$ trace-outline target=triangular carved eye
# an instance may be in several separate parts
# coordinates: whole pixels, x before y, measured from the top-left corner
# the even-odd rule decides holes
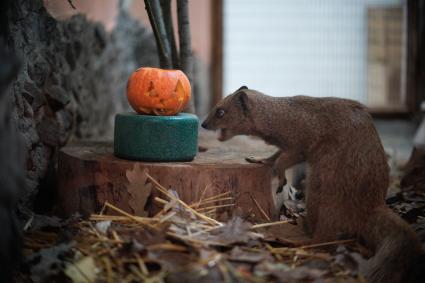
[[[152,91],[153,89],[154,91],[154,85],[152,81],[150,81],[149,84],[148,92]]]
[[[175,92],[177,93],[179,102],[183,101],[184,95],[185,97],[185,92],[182,84],[180,80],[178,80],[175,88]]]
[[[150,81],[149,87],[147,92],[150,97],[158,96],[157,95],[157,94],[154,88],[154,85],[152,81]]]

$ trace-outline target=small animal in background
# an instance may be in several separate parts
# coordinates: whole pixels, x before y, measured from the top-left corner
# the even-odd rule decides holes
[[[291,168],[290,176],[287,181],[285,185],[276,189],[276,204],[279,209],[280,213],[281,219],[286,219],[286,217],[292,217],[304,212],[305,208],[304,196],[305,182],[305,164],[301,163],[296,165]],[[275,171],[273,175],[277,175]],[[254,159],[251,157],[247,159]]]
[[[202,124],[205,129],[219,130],[219,140],[224,141],[236,135],[250,135],[259,137],[268,143],[278,147],[280,151],[265,159],[248,158],[250,162],[273,164],[278,173],[301,162],[307,163],[306,199],[306,230],[314,242],[325,242],[347,237],[356,237],[374,251],[374,256],[368,260],[362,270],[369,282],[404,282],[409,274],[408,270],[423,253],[419,241],[411,228],[385,205],[385,198],[389,183],[389,170],[386,155],[372,120],[365,106],[352,100],[337,98],[317,98],[305,96],[283,97],[272,97],[244,86],[225,98],[215,106]],[[284,173],[279,173],[281,185],[286,182]]]
[[[280,217],[279,220],[284,220],[293,219],[293,217],[299,217],[305,215],[305,204],[301,192],[291,185],[287,183],[283,188],[282,192],[276,196],[276,203],[279,208],[279,213]]]
[[[302,198],[300,194],[301,192],[295,188],[295,187],[291,185],[288,185],[283,188],[283,197],[285,200],[289,200],[296,201],[303,199]]]

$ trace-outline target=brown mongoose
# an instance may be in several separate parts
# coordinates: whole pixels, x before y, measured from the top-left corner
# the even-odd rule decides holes
[[[308,165],[306,199],[306,223],[313,242],[331,241],[343,237],[357,237],[375,252],[374,256],[368,260],[363,271],[369,282],[403,282],[409,267],[422,252],[420,244],[415,234],[408,225],[384,204],[389,181],[389,171],[386,155],[372,120],[365,106],[352,100],[337,98],[316,98],[305,96],[283,97],[271,97],[246,87],[242,87],[218,103],[201,126],[211,130],[220,130],[219,139],[223,141],[239,134],[257,136],[281,149],[268,159],[249,161],[254,162],[274,163],[278,168],[288,168],[304,160]]]

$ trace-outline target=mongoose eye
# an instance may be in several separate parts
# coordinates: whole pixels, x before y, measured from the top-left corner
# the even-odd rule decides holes
[[[216,114],[217,117],[220,118],[224,116],[225,112],[223,109],[217,109]]]

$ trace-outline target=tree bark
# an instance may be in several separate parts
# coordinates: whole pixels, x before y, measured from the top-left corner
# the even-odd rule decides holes
[[[248,149],[249,145],[244,144],[245,148],[239,146],[231,148],[217,142],[209,142],[208,151],[199,153],[196,159],[190,162],[165,162],[159,163],[130,161],[118,158],[112,155],[112,143],[103,143],[89,142],[82,144],[76,144],[62,148],[59,159],[59,205],[67,216],[78,211],[83,214],[90,214],[100,210],[105,200],[130,213],[138,215],[155,215],[160,209],[154,202],[146,201],[146,194],[140,191],[136,194],[132,189],[131,182],[128,178],[128,172],[136,170],[140,172],[145,170],[166,188],[175,190],[181,200],[189,204],[197,202],[202,195],[206,198],[228,192],[232,199],[233,206],[215,209],[215,219],[226,220],[237,212],[242,217],[256,222],[268,219],[276,219],[278,210],[274,200],[276,189],[272,180],[272,167],[262,164],[252,164],[245,161],[243,157],[254,153]],[[257,142],[255,155],[259,156],[270,153],[263,144]],[[152,190],[152,195],[147,199],[154,199],[158,194],[157,190]],[[264,188],[260,190],[254,190],[250,188]],[[267,219],[261,211],[265,211]],[[257,206],[253,199],[257,201]]]
[[[173,22],[171,8],[171,0],[161,0],[161,5],[163,14],[164,22],[165,27],[169,44],[170,44],[171,52],[171,56],[172,64],[174,69],[179,69],[179,56],[176,44],[176,40],[175,39]]]
[[[158,54],[161,68],[168,69],[172,68],[171,54],[170,45],[168,40],[164,22],[162,10],[160,5],[159,0],[145,0],[145,7],[147,11],[149,18],[155,37],[158,50]]]
[[[177,0],[178,29],[179,34],[180,56],[180,68],[188,77],[191,82],[193,82],[193,75],[192,73],[193,69],[192,58],[191,39],[190,26],[188,4],[188,0]],[[194,97],[192,96],[188,106],[185,111],[191,113],[195,113],[194,104]]]

